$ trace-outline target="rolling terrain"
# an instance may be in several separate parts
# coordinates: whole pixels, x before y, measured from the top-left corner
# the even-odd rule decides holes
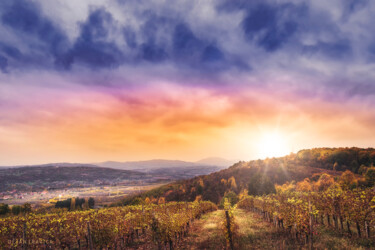
[[[37,165],[6,167],[0,167],[0,192],[3,191],[15,190],[20,191],[42,190],[46,188],[51,188],[53,189],[101,185],[105,184],[110,185],[123,184],[127,182],[130,184],[149,183],[168,182],[181,179],[186,179],[201,175],[208,174],[222,169],[224,167],[200,163],[166,160],[152,160],[148,161],[126,162],[115,162],[111,161],[93,164],[67,163],[56,163]]]
[[[140,180],[150,181],[151,177],[139,172],[127,170],[120,170],[88,166],[62,166],[47,165],[43,166],[25,167],[0,169],[0,191],[5,191],[15,189],[18,191],[36,191],[46,189],[46,188],[51,189],[79,187],[91,185],[96,185],[113,183],[114,184],[126,181],[130,181],[134,182]]]
[[[179,248],[186,249],[272,249],[276,248],[285,249],[298,247],[302,249],[316,249],[347,248],[354,249],[373,248],[375,243],[372,232],[375,226],[374,171],[374,149],[346,148],[301,150],[284,157],[237,163],[230,167],[217,172],[171,183],[140,193],[134,194],[96,210],[86,206],[78,196],[63,201],[65,205],[62,211],[58,206],[50,210],[35,208],[26,210],[27,206],[18,207],[19,211],[2,204],[3,215],[0,222],[2,228],[12,228],[12,234],[22,236],[23,229],[31,239],[41,239],[48,240],[50,246],[89,248],[93,246],[101,248],[154,249],[160,248],[171,249]],[[22,178],[22,168],[13,169],[13,175],[25,181],[30,181],[36,176],[51,181],[57,182],[71,177],[73,181],[79,181],[86,178],[90,182],[97,182],[98,176],[113,183],[130,177],[133,182],[153,176],[148,173],[98,167],[45,167],[26,168],[30,176]],[[9,234],[0,232],[0,237],[10,246],[16,246],[17,242],[9,241]],[[65,226],[64,232],[56,233],[62,222]],[[46,224],[38,221],[49,222],[53,223],[46,228]],[[49,230],[49,237],[45,234],[45,230]],[[77,237],[71,236],[79,232]],[[26,217],[26,224],[22,224]],[[21,214],[25,216],[13,216]]]
[[[302,150],[295,154],[277,158],[269,158],[262,160],[257,160],[246,162],[241,161],[226,169],[213,173],[175,182],[133,197],[127,197],[122,203],[127,204],[134,202],[134,198],[141,197],[157,198],[163,197],[168,201],[194,201],[198,196],[204,200],[209,200],[215,203],[219,203],[226,193],[231,191],[238,194],[244,189],[249,189],[249,194],[265,194],[271,192],[275,184],[281,185],[287,182],[298,182],[308,178],[313,180],[325,173],[333,176],[337,176],[341,175],[343,171],[348,170],[359,176],[365,175],[368,171],[368,178],[375,178],[370,176],[373,172],[372,167],[375,163],[375,150],[370,148],[369,149],[353,148],[315,148],[317,149]],[[367,185],[365,180],[358,185]],[[248,183],[253,183],[251,188]]]

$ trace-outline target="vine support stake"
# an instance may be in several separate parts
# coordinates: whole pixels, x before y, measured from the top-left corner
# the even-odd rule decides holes
[[[87,221],[87,231],[88,235],[89,249],[92,250],[93,250],[93,246],[90,227],[90,223],[91,222]]]
[[[367,221],[365,221],[365,226],[366,238],[370,238],[370,227]]]
[[[230,247],[231,250],[234,250],[233,242],[232,238],[232,234],[230,224],[230,218],[228,210],[225,210],[226,219],[227,223],[227,227],[229,239]]]
[[[22,241],[23,245],[23,249],[27,250],[25,249],[27,249],[27,236],[26,231],[27,229],[26,222],[25,220],[23,227],[23,243]]]
[[[313,248],[313,219],[312,208],[310,200],[309,201],[309,216],[310,214],[309,223],[310,228],[309,232],[310,236],[309,234],[309,249],[312,250]]]

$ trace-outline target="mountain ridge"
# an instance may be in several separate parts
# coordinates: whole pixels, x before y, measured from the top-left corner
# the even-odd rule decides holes
[[[168,201],[193,201],[198,198],[211,201],[218,204],[229,191],[238,194],[245,189],[253,188],[255,190],[247,190],[251,193],[266,193],[270,190],[274,189],[275,184],[280,185],[290,182],[298,182],[307,179],[312,180],[319,179],[322,175],[326,174],[336,177],[340,175],[345,171],[350,171],[361,177],[361,181],[358,185],[366,186],[375,184],[375,149],[369,148],[345,147],[347,148],[321,148],[305,149],[283,157],[273,158],[267,158],[263,160],[243,161],[236,163],[230,167],[207,175],[198,176],[190,179],[178,181],[149,191],[137,196],[125,198],[122,204],[133,204],[139,198],[144,199],[147,197],[151,199],[157,199],[163,197]]]
[[[223,158],[217,157],[209,157],[196,161],[173,160],[165,159],[157,159],[134,161],[112,161],[112,160],[100,162],[88,163],[61,162],[57,162],[37,164],[24,164],[8,166],[0,166],[0,169],[12,168],[33,167],[47,167],[51,166],[72,167],[76,166],[99,167],[104,167],[108,168],[130,170],[130,169],[135,170],[139,167],[156,169],[159,168],[182,167],[212,166],[223,167],[228,167],[236,161],[231,161]]]

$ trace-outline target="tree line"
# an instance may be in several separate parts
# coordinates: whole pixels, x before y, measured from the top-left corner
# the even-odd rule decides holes
[[[94,198],[90,197],[89,199],[82,198],[76,197],[78,198],[69,198],[65,200],[59,201],[56,202],[55,207],[56,208],[66,208],[70,211],[72,211],[78,209],[85,209],[90,208],[90,209],[94,208],[95,204],[95,202]]]
[[[14,205],[10,207],[8,204],[5,204],[1,203],[0,206],[0,215],[6,215],[10,214],[17,215],[24,213],[23,214],[31,212],[31,205],[28,203],[26,203],[22,205]]]

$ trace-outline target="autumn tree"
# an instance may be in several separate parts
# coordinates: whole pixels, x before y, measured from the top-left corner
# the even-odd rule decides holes
[[[95,202],[94,198],[90,197],[88,200],[89,209],[90,208],[94,208],[95,204]]]
[[[227,184],[227,180],[223,178],[221,180],[221,184],[226,186]]]
[[[202,196],[201,195],[197,195],[195,199],[195,202],[199,202],[202,201]]]
[[[76,199],[74,198],[71,199],[70,207],[70,211],[76,210],[75,209],[76,205]]]
[[[23,213],[27,213],[31,212],[32,208],[31,209],[31,204],[27,203],[25,203],[24,205],[23,203],[22,210]]]
[[[277,185],[277,184],[275,185],[276,193],[278,193],[291,192],[296,190],[296,186],[295,181],[291,181],[293,182],[287,182],[282,185]]]
[[[302,182],[298,182],[296,186],[296,190],[299,191],[307,192],[312,191],[312,186],[309,178],[305,178]]]
[[[340,177],[338,183],[339,181],[339,184],[343,190],[352,189],[356,187],[357,185],[357,180],[355,176],[352,171],[346,170]]]
[[[238,196],[239,199],[241,200],[247,197],[248,197],[248,190],[247,189],[243,189]]]
[[[165,197],[160,197],[158,200],[158,204],[165,204]]]
[[[10,210],[8,204],[0,204],[0,215],[2,215],[7,214]]]
[[[366,182],[366,186],[371,187],[373,187],[375,184],[375,167],[371,167],[373,168],[369,168],[366,172],[365,177]]]
[[[20,214],[22,210],[21,206],[15,205],[13,205],[11,211],[12,209],[12,214],[16,215]]]
[[[238,196],[234,192],[230,191],[231,192],[226,193],[222,199],[220,203],[220,206],[223,207],[224,205],[225,200],[227,200],[231,205],[232,206],[236,204],[239,200]]]
[[[235,178],[236,177],[231,176],[228,180],[228,182],[232,190],[238,189],[237,188],[237,184]]]
[[[324,191],[328,189],[334,182],[334,180],[332,176],[328,174],[325,173],[321,175],[319,179],[315,184],[314,182],[314,190],[319,191]]]
[[[146,197],[145,200],[145,204],[148,205],[152,202],[151,201],[149,197]]]

